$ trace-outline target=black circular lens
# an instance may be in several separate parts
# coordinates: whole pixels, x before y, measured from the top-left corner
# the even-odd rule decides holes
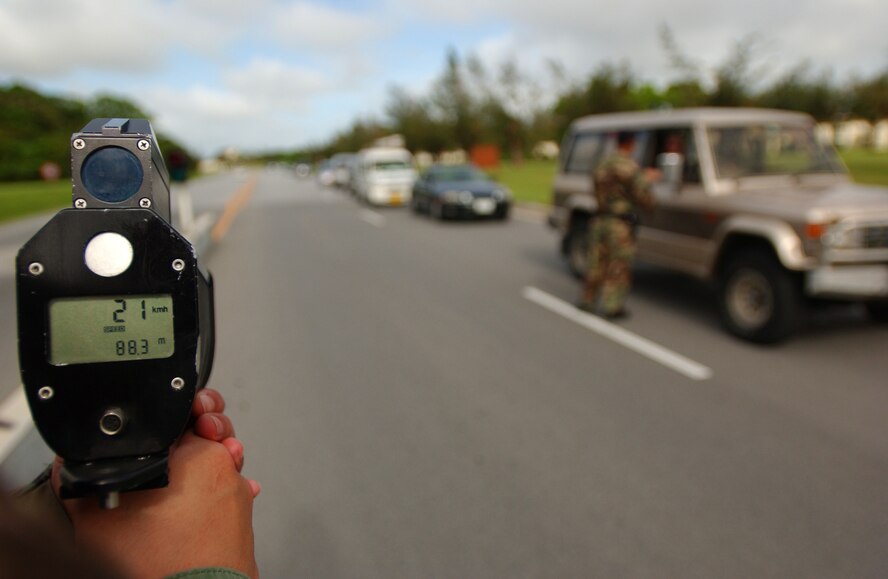
[[[81,169],[81,181],[88,192],[98,200],[108,203],[118,203],[128,200],[140,189],[144,175],[141,163],[133,153],[121,147],[110,146],[98,149],[90,154],[83,163]]]

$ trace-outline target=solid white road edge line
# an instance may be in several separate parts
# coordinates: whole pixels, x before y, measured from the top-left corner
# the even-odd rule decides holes
[[[16,448],[21,441],[28,433],[33,426],[33,423],[24,390],[20,385],[16,390],[0,403],[0,464],[4,461]]]
[[[380,214],[370,210],[364,210],[360,211],[360,219],[365,222],[375,227],[381,228],[385,226],[386,220],[384,216]]]
[[[597,316],[579,310],[573,305],[534,287],[524,287],[523,297],[598,334],[665,366],[694,380],[706,380],[712,378],[714,372],[709,368],[640,336],[611,323]]]

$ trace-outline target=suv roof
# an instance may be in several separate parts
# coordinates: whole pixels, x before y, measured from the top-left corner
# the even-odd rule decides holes
[[[766,122],[773,122],[810,125],[814,122],[808,114],[779,110],[755,108],[708,108],[669,109],[589,115],[575,120],[571,126],[572,132],[597,129],[614,130],[624,130],[636,128],[651,128],[704,123],[712,125],[746,124]]]

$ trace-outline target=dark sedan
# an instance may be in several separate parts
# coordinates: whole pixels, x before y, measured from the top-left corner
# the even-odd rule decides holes
[[[411,205],[416,213],[427,213],[436,219],[488,217],[503,220],[508,218],[512,197],[511,192],[504,186],[494,181],[483,172],[473,165],[435,165],[426,170],[414,184]]]

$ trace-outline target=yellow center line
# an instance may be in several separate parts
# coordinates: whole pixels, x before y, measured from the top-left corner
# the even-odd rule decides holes
[[[214,243],[218,243],[224,238],[239,212],[246,206],[253,194],[259,177],[253,174],[240,188],[230,200],[226,203],[225,208],[221,216],[211,230],[211,237]]]

